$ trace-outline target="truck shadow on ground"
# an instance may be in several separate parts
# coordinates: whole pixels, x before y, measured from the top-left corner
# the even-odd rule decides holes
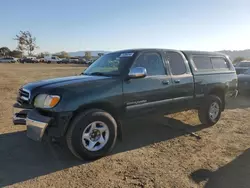
[[[39,143],[31,140],[26,137],[26,131],[10,133],[0,135],[0,187],[6,186],[31,179],[75,166],[84,165],[85,162],[80,161],[73,157],[66,147],[63,145],[53,144],[46,142]],[[164,141],[186,134],[190,134],[186,131],[197,131],[206,127],[202,126],[193,126],[185,124],[180,121],[168,118],[159,117],[156,122],[156,117],[151,117],[144,120],[135,120],[131,122],[127,122],[124,126],[124,134],[123,141],[118,141],[113,153],[111,155],[122,152],[124,152],[146,146],[157,142]]]
[[[207,182],[204,187],[207,188],[233,188],[240,187],[245,188],[250,187],[250,177],[249,179],[250,171],[250,149],[247,149],[246,151],[234,160],[228,164],[218,169],[217,171],[213,172],[209,170],[205,169],[200,169],[196,171],[191,174],[191,178],[197,183],[207,180]]]

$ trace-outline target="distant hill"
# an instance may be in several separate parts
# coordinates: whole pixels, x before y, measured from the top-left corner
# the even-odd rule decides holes
[[[219,51],[220,52],[228,55],[232,61],[237,57],[242,57],[246,59],[249,59],[250,61],[250,49],[247,49],[247,50],[231,51],[227,50]]]
[[[68,53],[71,57],[80,56],[84,56],[86,51],[77,51],[75,52],[68,52]],[[89,51],[87,52],[91,52],[91,56],[98,56],[98,53],[108,53],[108,51]]]

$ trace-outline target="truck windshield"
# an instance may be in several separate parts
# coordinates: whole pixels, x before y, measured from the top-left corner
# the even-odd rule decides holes
[[[122,70],[124,65],[128,63],[131,59],[133,57],[134,53],[130,53],[118,52],[117,53],[113,53],[107,54],[101,57],[94,62],[90,67],[85,70],[83,74],[86,75],[108,76],[119,76]]]

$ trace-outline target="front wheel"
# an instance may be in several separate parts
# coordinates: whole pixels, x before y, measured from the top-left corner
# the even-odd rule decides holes
[[[114,118],[108,113],[102,110],[96,109],[92,109],[87,111],[83,112],[77,116],[75,118],[71,124],[69,130],[67,131],[66,138],[68,147],[73,154],[80,159],[91,160],[97,159],[104,156],[110,152],[113,148],[116,142],[117,134],[117,124]]]
[[[217,96],[213,95],[209,95],[206,99],[205,103],[203,104],[202,105],[198,111],[198,115],[201,123],[205,125],[211,126],[215,124],[219,121],[221,115],[222,109],[222,104],[221,99]]]

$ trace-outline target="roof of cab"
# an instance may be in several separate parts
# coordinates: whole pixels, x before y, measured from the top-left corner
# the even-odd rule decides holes
[[[195,55],[202,55],[217,56],[227,56],[224,54],[219,52],[215,52],[203,51],[181,51],[184,53],[188,56]]]
[[[110,53],[125,52],[123,53],[130,52],[138,52],[151,50],[168,51],[176,51],[181,52],[187,55],[187,56],[194,55],[207,55],[222,56],[226,56],[225,54],[217,52],[201,51],[197,51],[181,50],[169,49],[153,48],[140,48],[136,49],[129,49],[121,50],[112,52]]]

